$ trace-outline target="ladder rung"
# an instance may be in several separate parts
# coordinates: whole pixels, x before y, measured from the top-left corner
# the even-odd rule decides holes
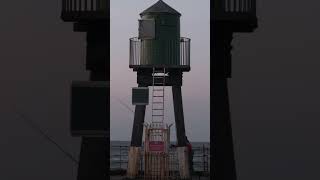
[[[163,93],[161,94],[165,93],[162,91],[153,91],[153,93],[161,92]],[[159,94],[161,93],[157,93]]]
[[[165,110],[160,108],[154,108],[156,109],[151,109],[154,110]]]
[[[153,104],[162,104],[164,102],[153,102]]]
[[[163,96],[152,96],[155,97],[165,97]]]
[[[165,107],[162,106],[158,106],[160,107],[154,107],[154,109],[160,109]]]
[[[165,91],[162,89],[153,89],[153,91]]]
[[[165,92],[161,90],[156,90],[158,91],[153,91],[153,93],[163,94]]]
[[[163,115],[151,115],[153,116],[157,116],[157,117],[161,116],[165,116]]]

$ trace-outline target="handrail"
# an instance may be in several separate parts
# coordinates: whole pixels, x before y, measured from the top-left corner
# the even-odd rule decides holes
[[[256,14],[256,0],[215,0],[214,3],[214,12],[219,13],[225,13],[226,15],[229,13],[248,14],[255,16]]]
[[[65,12],[95,12],[100,11],[104,12],[107,11],[109,4],[108,2],[107,4],[107,0],[62,0],[62,11]]]
[[[166,49],[161,49],[165,51],[164,60],[164,64],[168,63],[166,64],[169,66],[173,65],[177,67],[182,66],[180,67],[190,66],[190,44],[191,40],[189,38],[181,37],[179,41],[175,40],[164,40],[162,43],[162,47],[166,47]],[[151,66],[155,64],[145,64],[153,61],[142,62],[141,58],[144,54],[145,58],[146,56],[150,57],[150,53],[154,55],[157,53],[159,53],[157,49],[153,48],[152,47],[159,42],[148,41],[151,43],[147,44],[152,48],[150,48],[151,52],[147,52],[143,51],[146,50],[143,48],[144,44],[142,42],[140,38],[134,37],[135,38],[130,38],[130,49],[129,66]],[[177,49],[178,53],[175,51],[177,43],[179,44]],[[177,62],[175,61],[171,62],[176,58],[180,58]]]
[[[62,0],[62,11],[61,16],[62,20],[66,21],[67,22],[75,22],[88,21],[105,20],[109,18],[109,14],[110,10],[109,5],[110,7],[110,0]]]

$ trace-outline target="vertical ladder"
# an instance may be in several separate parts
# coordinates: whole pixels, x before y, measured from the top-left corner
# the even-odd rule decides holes
[[[153,77],[152,97],[152,124],[154,128],[163,128],[164,116],[164,97],[165,83],[165,79],[166,75],[165,68],[157,69],[154,66],[152,75]]]

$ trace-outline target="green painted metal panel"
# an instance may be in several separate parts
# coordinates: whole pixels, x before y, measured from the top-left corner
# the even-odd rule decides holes
[[[155,21],[152,19],[142,19],[144,20],[139,20],[139,38],[142,39],[154,39],[155,37]]]
[[[148,38],[148,39],[141,38],[141,48],[140,57],[141,55],[140,65],[149,65],[157,67],[157,66],[161,67],[163,66],[168,67],[173,66],[180,65],[180,14],[153,13],[151,14],[146,14],[141,16],[142,20],[155,20],[155,37],[152,39]]]
[[[136,88],[132,88],[132,104],[135,105],[148,105],[149,103],[149,88],[147,87],[134,87]]]

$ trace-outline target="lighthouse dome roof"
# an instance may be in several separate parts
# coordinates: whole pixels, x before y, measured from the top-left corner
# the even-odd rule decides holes
[[[161,13],[170,14],[180,16],[182,15],[177,11],[161,0],[159,0],[159,1],[150,7],[145,10],[141,13],[139,14],[142,16],[148,14],[156,14]]]

